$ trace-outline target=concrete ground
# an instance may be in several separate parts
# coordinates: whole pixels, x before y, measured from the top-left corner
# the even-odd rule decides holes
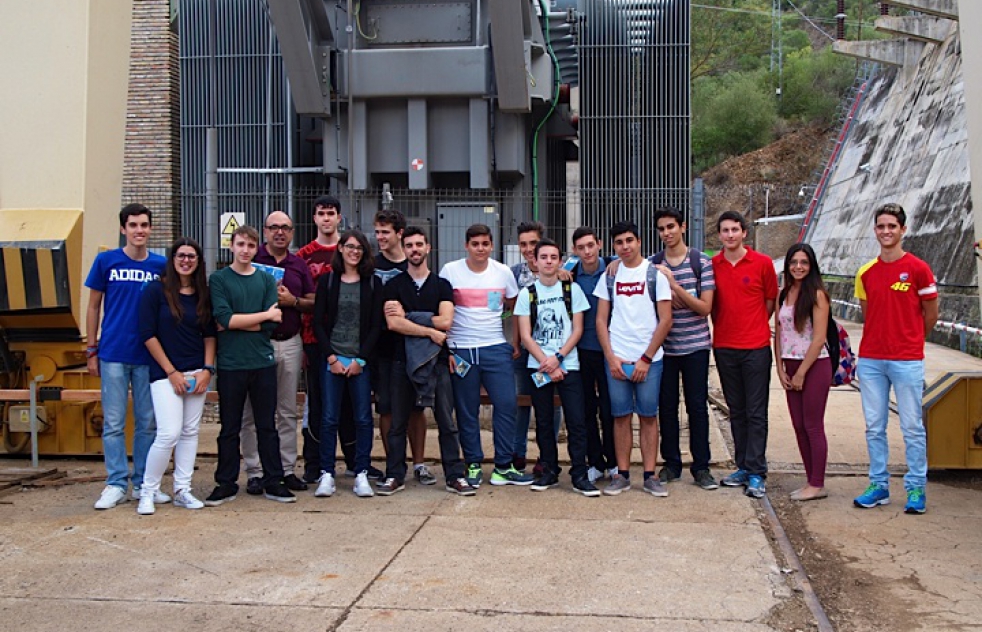
[[[92,510],[101,482],[14,492],[0,498],[0,630],[279,630],[425,630],[444,629],[761,631],[814,629],[814,620],[802,604],[801,595],[755,501],[732,488],[708,492],[693,486],[687,473],[664,500],[634,490],[617,497],[585,498],[572,492],[566,476],[559,488],[536,494],[526,488],[482,486],[476,497],[462,498],[412,482],[394,497],[361,499],[351,494],[351,479],[340,477],[336,496],[324,500],[303,492],[297,504],[285,505],[243,494],[229,504],[196,512],[162,505],[154,516],[138,516],[132,501],[104,513]],[[859,395],[851,389],[832,389],[827,417],[831,470],[828,499],[798,505],[785,499],[803,478],[792,472],[800,463],[783,396],[776,379],[772,382],[769,457],[776,472],[769,480],[771,496],[837,630],[982,629],[982,492],[975,482],[931,482],[928,488],[929,512],[922,517],[902,514],[901,480],[894,480],[895,504],[871,510],[853,509],[850,501],[864,486],[866,457]],[[928,373],[951,370],[955,362],[982,371],[981,361],[930,345]],[[43,465],[61,468],[71,476],[103,472],[98,461],[47,460]],[[214,459],[200,458],[194,490],[204,497],[211,489]],[[725,474],[729,457],[722,432],[712,437],[716,474]],[[891,463],[902,470],[903,454],[899,432],[891,433]],[[214,426],[203,431],[201,451],[214,451]],[[5,458],[0,467],[24,467],[27,461]],[[427,453],[438,454],[434,435]]]

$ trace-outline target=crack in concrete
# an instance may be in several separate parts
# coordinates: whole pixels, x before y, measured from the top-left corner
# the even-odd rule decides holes
[[[512,610],[507,610],[484,608],[471,609],[459,608],[417,608],[402,606],[387,607],[377,606],[357,606],[353,608],[364,611],[383,612],[391,611],[415,613],[459,613],[485,617],[508,616],[531,616],[547,618],[565,617],[599,619],[615,619],[627,621],[680,621],[713,624],[725,622],[751,623],[752,619],[732,617],[728,618],[702,618],[678,616],[642,616],[612,613],[582,613]]]
[[[343,625],[350,615],[352,611],[368,592],[399,556],[415,539],[419,533],[431,519],[432,515],[428,515],[424,519],[405,542],[399,548],[379,571],[366,585],[358,594],[352,602],[343,610],[341,615],[331,627],[327,628],[327,632],[335,632]]]
[[[0,599],[5,599],[21,601],[34,601],[84,603],[114,603],[137,604],[162,604],[208,606],[226,606],[268,608],[277,604],[272,604],[265,602],[248,602],[211,600],[207,601],[199,600],[156,598],[141,599],[137,598],[91,597],[59,597],[10,595],[0,594]],[[278,604],[283,607],[316,610],[341,610],[336,606],[325,606],[294,604]]]

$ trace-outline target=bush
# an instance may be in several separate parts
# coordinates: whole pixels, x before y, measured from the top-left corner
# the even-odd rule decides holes
[[[820,123],[826,125],[831,123],[844,92],[853,83],[855,76],[855,61],[843,56],[833,53],[830,46],[820,51],[801,50],[788,55],[785,60],[783,75],[783,94],[779,104],[778,112],[783,118],[796,120],[802,123]]]
[[[775,98],[763,80],[765,76],[758,73],[732,73],[724,78],[705,78],[694,85],[692,144],[694,166],[698,172],[729,156],[738,155],[760,148],[772,140],[772,133],[777,117]]]

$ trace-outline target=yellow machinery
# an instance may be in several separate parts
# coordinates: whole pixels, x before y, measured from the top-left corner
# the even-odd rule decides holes
[[[85,372],[85,308],[88,295],[83,286],[84,276],[100,247],[117,245],[128,82],[131,6],[129,0],[46,0],[42,2],[0,2],[0,156],[0,419],[6,451],[26,450],[30,420],[27,389],[32,380],[39,384],[39,452],[49,454],[101,454],[101,410],[98,399],[99,380]],[[91,390],[62,397],[62,390]]]
[[[927,454],[929,467],[936,469],[982,469],[982,372],[945,373],[925,390],[922,402],[924,423],[927,431]]]

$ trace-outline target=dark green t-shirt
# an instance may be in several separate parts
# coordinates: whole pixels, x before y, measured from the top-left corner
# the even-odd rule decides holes
[[[230,330],[229,323],[233,314],[247,314],[265,311],[277,302],[276,282],[272,276],[257,269],[251,275],[241,275],[229,267],[213,273],[209,280],[213,312],[216,323],[225,329],[217,334],[217,365],[219,370],[245,370],[265,368],[276,364],[270,335],[278,324],[270,321],[262,323],[260,331]]]

